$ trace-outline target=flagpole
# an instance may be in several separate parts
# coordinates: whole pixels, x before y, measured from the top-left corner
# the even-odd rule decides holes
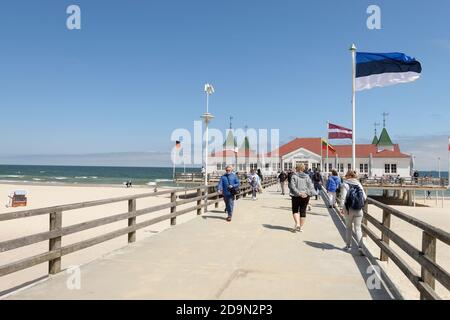
[[[323,166],[323,146],[322,137],[320,142],[321,158],[321,170],[324,174],[325,172]]]
[[[326,160],[327,172],[329,172],[329,139],[328,141],[329,137],[329,121],[327,121],[327,152],[326,156],[327,158]]]
[[[448,138],[448,179],[447,183],[448,181],[447,187],[450,187],[450,135]]]
[[[355,92],[356,90],[356,47],[353,43],[350,49],[350,50],[352,54],[352,170],[356,170],[356,127],[355,123],[356,111],[356,100],[355,102],[356,96]]]

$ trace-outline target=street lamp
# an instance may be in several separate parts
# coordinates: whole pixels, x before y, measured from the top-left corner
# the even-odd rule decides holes
[[[209,96],[214,93],[214,89],[212,85],[208,83],[204,85],[204,90],[206,94],[206,112],[200,117],[204,120],[205,126],[205,162],[204,160],[205,166],[205,175],[204,179],[205,187],[205,212],[206,210],[208,191],[207,184],[208,186],[208,143],[209,139],[208,128],[208,124],[214,117],[213,115],[209,113]]]

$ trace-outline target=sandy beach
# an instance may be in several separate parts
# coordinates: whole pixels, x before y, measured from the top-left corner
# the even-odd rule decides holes
[[[0,184],[0,214],[9,212],[40,208],[66,204],[82,202],[153,192],[153,187],[140,187],[126,188],[121,186],[67,185],[50,185]],[[49,215],[40,216],[0,222],[0,241],[4,241],[49,230]],[[63,212],[63,227],[104,217],[127,212],[129,204],[125,201],[117,203]],[[96,259],[107,253],[127,245],[127,235],[97,245],[62,257],[62,269],[72,266],[84,264]],[[48,263],[40,265],[11,274],[0,278],[0,293],[11,288],[44,276],[47,274]],[[0,266],[9,263],[34,255],[48,251],[48,240],[40,243],[5,252],[0,254]],[[128,226],[126,220],[118,222],[63,237],[63,246],[74,243]],[[28,207],[6,208],[8,196],[13,190],[26,190],[28,194]],[[170,194],[137,200],[137,210],[170,202]],[[165,221],[137,231],[137,241],[162,231],[170,226],[170,221]],[[160,215],[169,213],[169,208],[161,211],[137,217],[137,223],[141,222]],[[196,211],[177,218],[177,224],[196,217]],[[191,203],[179,207],[179,209],[195,206]]]

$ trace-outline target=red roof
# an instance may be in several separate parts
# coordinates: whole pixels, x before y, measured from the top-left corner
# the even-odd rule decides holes
[[[409,155],[401,153],[398,144],[394,144],[394,151],[386,150],[379,152],[376,145],[370,144],[356,144],[356,158],[369,158],[370,152],[374,158],[409,158]],[[279,156],[283,156],[301,148],[306,149],[321,156],[321,138],[296,138],[290,142],[281,146],[278,150]],[[329,150],[329,157],[334,158],[337,152],[339,158],[352,158],[352,145],[337,145],[331,144],[336,150],[336,153]],[[323,150],[322,155],[326,157],[326,150]],[[271,157],[271,153],[267,153],[267,157]]]
[[[401,152],[398,144],[393,144],[393,151],[389,150],[385,150],[378,152],[377,146],[372,144],[356,144],[356,158],[368,158],[372,152],[373,158],[408,158],[411,156]],[[338,155],[338,157],[343,158],[352,158],[352,145],[334,145]]]
[[[278,155],[283,156],[301,148],[307,149],[308,150],[319,155],[321,155],[322,142],[322,138],[296,138],[290,142],[281,146],[278,150]],[[330,149],[329,154],[335,154]],[[269,158],[271,155],[271,151],[267,155]],[[324,150],[322,154],[326,154],[326,150]]]

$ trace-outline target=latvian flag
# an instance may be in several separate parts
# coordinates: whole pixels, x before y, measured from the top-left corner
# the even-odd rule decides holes
[[[344,127],[329,123],[328,126],[328,139],[352,139],[352,130]]]
[[[356,91],[360,91],[377,87],[382,87],[402,83],[411,82],[417,80],[421,74],[422,68],[420,62],[402,53],[372,53],[356,52]]]

